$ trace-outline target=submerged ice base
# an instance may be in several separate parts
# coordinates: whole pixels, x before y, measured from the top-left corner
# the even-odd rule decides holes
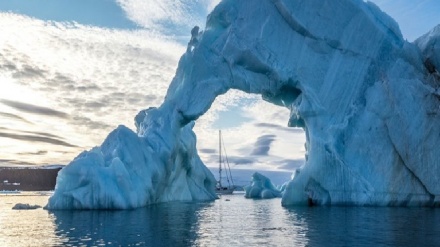
[[[132,208],[158,202],[176,200],[214,200],[214,178],[199,159],[195,146],[195,136],[191,129],[192,122],[207,111],[217,96],[233,89],[262,95],[262,99],[290,110],[288,125],[305,128],[306,136],[306,164],[295,172],[281,199],[284,206],[313,204],[324,205],[437,206],[440,201],[440,135],[440,87],[438,43],[438,28],[412,45],[403,39],[397,23],[372,3],[359,0],[241,0],[223,0],[208,17],[206,28],[202,33],[195,27],[186,53],[182,57],[163,103],[159,108],[141,112],[136,118],[138,134],[119,126],[101,146],[79,156],[60,172],[55,192],[46,206],[51,209],[68,208]]]

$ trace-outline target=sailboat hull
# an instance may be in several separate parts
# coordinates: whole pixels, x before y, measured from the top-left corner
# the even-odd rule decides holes
[[[223,187],[221,188],[216,188],[216,194],[222,195],[227,194],[233,194],[233,193],[235,189],[234,187]]]

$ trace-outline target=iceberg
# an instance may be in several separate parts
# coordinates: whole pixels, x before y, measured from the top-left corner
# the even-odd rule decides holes
[[[31,210],[41,208],[41,206],[37,205],[26,204],[22,203],[18,203],[16,204],[11,208],[14,210]]]
[[[251,185],[247,186],[244,187],[245,193],[245,198],[262,199],[270,199],[278,197],[282,197],[282,190],[281,190],[274,186],[270,179],[258,172],[255,172],[252,176],[252,178]]]
[[[414,43],[405,42],[396,22],[372,3],[359,0],[241,0],[222,0],[208,16],[205,31],[195,27],[187,50],[180,59],[177,70],[161,106],[140,112],[136,117],[137,134],[122,126],[111,133],[101,146],[80,155],[60,172],[54,194],[47,205],[48,209],[75,208],[133,208],[152,203],[175,200],[214,200],[215,180],[198,157],[192,127],[195,121],[209,109],[215,98],[231,89],[262,95],[263,100],[290,109],[288,126],[302,127],[306,134],[306,161],[304,166],[294,172],[283,193],[282,205],[366,205],[389,206],[438,206],[440,199],[440,161],[439,156],[440,136],[440,80],[438,76],[438,28]]]
[[[175,133],[171,131],[172,127],[176,122],[171,121],[172,116],[168,115],[157,117],[157,108],[151,108],[139,113],[136,117],[137,134],[123,125],[111,132],[101,146],[82,153],[69,164],[59,172],[54,193],[50,198],[45,208],[50,210],[69,209],[132,209],[155,203],[174,201],[207,201],[216,199],[215,188],[216,181],[213,175],[201,161],[196,151],[196,138],[192,130],[194,123],[189,124],[182,128],[174,128]]]

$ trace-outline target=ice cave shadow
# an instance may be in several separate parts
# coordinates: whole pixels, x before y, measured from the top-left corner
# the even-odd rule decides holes
[[[57,210],[49,211],[53,218],[55,225],[55,233],[57,238],[64,244],[72,244],[80,246],[114,245],[115,246],[191,246],[197,238],[197,232],[199,228],[199,223],[198,216],[200,211],[212,206],[212,202],[170,202],[168,203],[162,203],[132,210]]]

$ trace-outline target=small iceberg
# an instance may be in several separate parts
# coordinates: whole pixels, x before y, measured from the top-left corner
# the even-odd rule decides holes
[[[247,198],[262,199],[270,199],[278,197],[282,197],[282,193],[283,191],[279,189],[274,185],[273,184],[270,179],[263,175],[257,172],[255,172],[252,176],[251,186],[246,186],[244,187],[245,193],[245,197]]]
[[[33,205],[20,203],[16,203],[18,204],[14,205],[12,209],[17,210],[31,210],[41,208],[41,206],[37,205]]]

